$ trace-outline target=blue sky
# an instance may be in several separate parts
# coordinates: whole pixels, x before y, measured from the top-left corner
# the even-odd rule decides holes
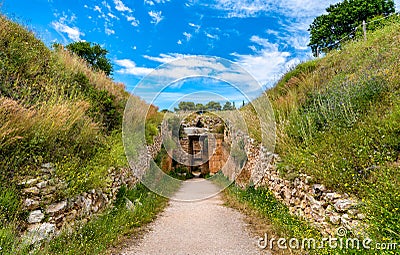
[[[311,58],[311,52],[307,46],[309,35],[307,30],[309,25],[315,17],[323,13],[326,7],[339,1],[335,0],[322,1],[318,0],[202,0],[108,0],[100,1],[88,0],[84,1],[74,0],[31,0],[27,1],[4,0],[0,11],[11,18],[28,26],[48,45],[55,41],[64,44],[81,40],[99,43],[109,50],[109,56],[114,66],[114,80],[125,83],[130,92],[139,82],[161,64],[165,64],[183,57],[190,57],[202,55],[214,56],[226,59],[242,67],[252,75],[261,85],[259,92],[272,85],[288,68],[300,62]],[[212,79],[185,80],[185,86],[171,86],[163,91],[163,95],[157,97],[156,104],[162,108],[168,108],[181,96],[197,91],[204,91],[205,86],[210,93],[221,94],[230,101],[242,102],[240,95],[226,88],[226,82],[216,82]],[[215,99],[221,101],[220,97],[213,97],[193,97],[193,101],[204,102]],[[138,94],[148,101],[153,101],[154,97]],[[400,0],[396,0],[396,9],[398,9]]]

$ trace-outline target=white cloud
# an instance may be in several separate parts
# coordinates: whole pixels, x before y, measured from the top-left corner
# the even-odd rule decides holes
[[[132,12],[132,11],[129,7],[125,6],[125,4],[121,1],[123,0],[114,0],[115,8],[117,10],[121,12]]]
[[[81,36],[84,36],[84,33],[80,31],[81,30],[77,27],[72,27],[63,23],[62,21],[54,21],[51,23],[53,28],[58,32],[67,34],[68,38],[74,41],[81,41]]]
[[[315,0],[292,0],[282,1],[274,0],[274,4],[277,11],[286,15],[290,17],[301,18],[314,17],[320,15],[324,13],[326,8],[332,4],[338,3],[342,1],[338,0],[327,0],[323,1]]]
[[[228,18],[236,17],[240,18],[251,17],[258,15],[261,13],[269,11],[271,9],[269,4],[265,1],[259,0],[216,0],[212,7],[219,10],[225,11]]]
[[[268,34],[278,36],[279,34],[279,32],[271,29],[267,29],[266,32]]]
[[[188,23],[189,26],[195,28],[195,32],[198,33],[201,27],[202,26],[192,23]]]
[[[96,11],[100,13],[102,13],[102,9],[98,6],[97,5],[94,7],[94,11]]]
[[[187,55],[176,53],[171,53],[169,54],[161,54],[157,57],[156,57],[145,55],[143,57],[149,60],[160,63],[168,63],[182,58],[189,57],[192,55]]]
[[[259,37],[260,36],[254,35],[250,38],[251,43],[252,42],[258,44],[258,45],[263,46],[264,50],[267,49],[265,50],[273,51],[277,50],[278,46],[277,44],[270,43],[268,39]]]
[[[126,16],[128,22],[131,22],[131,25],[135,27],[139,26],[140,23],[139,20],[138,20],[133,16]]]
[[[190,41],[190,40],[192,36],[192,34],[185,32],[183,32],[184,37],[185,35],[186,41]]]
[[[166,84],[174,84],[174,88],[178,88],[181,80],[186,79],[204,77],[215,79],[226,83],[236,87],[240,91],[252,98],[257,97],[263,90],[259,83],[254,79],[240,66],[229,61],[217,58],[193,55],[186,55],[175,53],[171,53],[167,54],[161,54],[158,56],[144,56],[145,58],[165,65],[162,65],[157,68],[135,89],[135,93],[140,96],[146,92],[152,92],[154,97]],[[131,68],[135,71],[136,66],[131,62]]]
[[[164,17],[163,18],[162,13],[161,11],[155,12],[156,11],[151,11],[147,13],[149,14],[149,15],[152,19],[151,23],[152,23],[157,25],[160,21],[162,21]]]
[[[144,3],[148,5],[153,6],[155,5],[153,1],[149,0],[144,0]]]
[[[107,28],[105,28],[105,32],[108,36],[109,35],[115,34],[115,31],[111,29]]]
[[[250,49],[255,52],[257,51],[257,48],[253,45],[252,45],[248,47],[250,48]]]
[[[111,18],[114,19],[120,19],[118,17],[111,13],[106,14]]]
[[[253,54],[245,55],[234,53],[231,55],[235,57],[235,61],[246,69],[250,73],[254,76],[254,78],[264,85],[272,85],[286,70],[289,64],[293,64],[299,61],[298,59],[288,59],[292,55],[288,52],[279,50],[278,45],[270,42],[266,39],[258,36],[252,36],[249,40],[257,45],[262,48],[258,51],[256,47],[251,47],[251,49],[256,52]]]
[[[156,2],[158,4],[163,4],[170,1],[171,0],[144,0],[144,3],[150,6],[154,6]]]
[[[177,43],[178,45],[182,45],[182,41],[180,40],[178,40]]]
[[[102,5],[107,8],[108,11],[111,12],[111,7],[106,1],[102,1]]]
[[[309,49],[308,45],[309,41],[309,37],[308,35],[304,36],[301,36],[300,35],[296,36],[287,38],[289,43],[293,47],[297,50],[307,50]]]
[[[219,39],[219,36],[217,35],[213,35],[209,33],[205,32],[205,34],[208,38],[213,39]]]
[[[119,60],[116,60],[114,61],[117,65],[121,67],[120,69],[115,72],[117,72],[123,74],[129,74],[139,76],[145,76],[153,71],[154,69],[142,67],[137,67],[135,62],[129,59],[123,59]]]
[[[339,2],[339,0],[328,0],[324,1],[316,0],[288,0],[284,1],[278,0],[215,0],[214,3],[208,6],[218,10],[224,11],[226,15],[225,16],[229,18],[234,17],[240,18],[255,17],[269,13],[276,12],[291,17],[299,18],[300,17],[313,17],[322,14],[329,5]]]

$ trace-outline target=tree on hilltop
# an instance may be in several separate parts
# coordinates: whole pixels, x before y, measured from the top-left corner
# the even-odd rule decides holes
[[[110,60],[106,56],[108,53],[108,51],[99,45],[88,42],[82,41],[78,41],[80,42],[75,42],[71,43],[66,46],[67,50],[74,54],[76,54],[87,62],[89,66],[96,70],[100,70],[104,72],[108,77],[113,73],[113,68]]]
[[[368,21],[375,17],[380,15],[387,16],[395,11],[393,0],[344,0],[344,1],[330,6],[326,9],[327,13],[320,16],[316,17],[310,26],[309,30],[310,32],[310,42],[309,44],[315,57],[317,56],[319,51],[327,52],[328,51],[340,47],[340,41],[347,36],[352,37],[351,33],[364,21]]]

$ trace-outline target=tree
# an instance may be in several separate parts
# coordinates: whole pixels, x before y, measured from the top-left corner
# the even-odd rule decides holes
[[[331,5],[326,9],[327,13],[320,16],[316,17],[310,26],[309,30],[310,32],[310,42],[308,46],[310,46],[314,55],[317,56],[319,51],[327,52],[327,51],[340,47],[340,41],[346,37],[351,38],[355,35],[351,33],[364,21],[367,21],[379,15],[387,16],[395,11],[393,0],[344,0],[343,2]]]
[[[178,110],[185,111],[192,111],[196,109],[194,102],[185,102],[183,101],[179,103],[178,106],[179,107]]]
[[[221,109],[222,108],[220,103],[219,102],[211,101],[207,103],[206,106],[207,110],[214,111],[220,111]]]
[[[195,107],[197,111],[205,111],[206,109],[206,107],[201,103],[197,103]]]
[[[102,71],[108,76],[112,75],[113,69],[110,60],[106,56],[108,51],[97,44],[93,44],[89,42],[80,41],[78,42],[74,42],[65,46],[69,51],[77,55],[86,61],[93,69]]]
[[[231,102],[227,101],[224,105],[222,109],[223,110],[225,111],[234,110],[233,106],[232,106]]]

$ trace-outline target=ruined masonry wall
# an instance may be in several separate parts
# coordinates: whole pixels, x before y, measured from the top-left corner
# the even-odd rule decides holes
[[[108,180],[107,184],[104,188],[94,189],[82,193],[71,198],[61,198],[58,191],[66,188],[65,182],[56,176],[54,166],[50,162],[42,165],[41,171],[38,175],[29,177],[19,183],[22,190],[23,203],[23,209],[28,211],[28,216],[24,227],[26,230],[23,235],[26,241],[32,244],[54,236],[58,234],[64,229],[70,229],[79,222],[84,223],[88,221],[92,216],[112,205],[121,186],[126,186],[131,189],[138,181],[129,167],[116,169],[112,166],[108,171]],[[162,138],[160,136],[155,137],[153,145],[148,146],[148,154],[142,157],[155,157],[161,148]],[[127,205],[135,206],[131,201],[127,201]]]
[[[279,155],[269,152],[263,147],[255,144],[254,140],[248,137],[244,137],[248,159],[240,175],[236,180],[237,185],[244,187],[250,184],[256,187],[264,187],[269,189],[277,199],[284,203],[289,209],[291,213],[305,219],[320,230],[324,234],[334,235],[339,227],[344,227],[356,234],[361,234],[366,226],[364,222],[365,216],[357,208],[360,202],[357,198],[353,197],[348,194],[335,192],[326,188],[323,184],[313,183],[313,177],[303,174],[292,180],[283,179],[277,169],[277,163],[281,161]],[[228,134],[234,137],[241,134]]]

